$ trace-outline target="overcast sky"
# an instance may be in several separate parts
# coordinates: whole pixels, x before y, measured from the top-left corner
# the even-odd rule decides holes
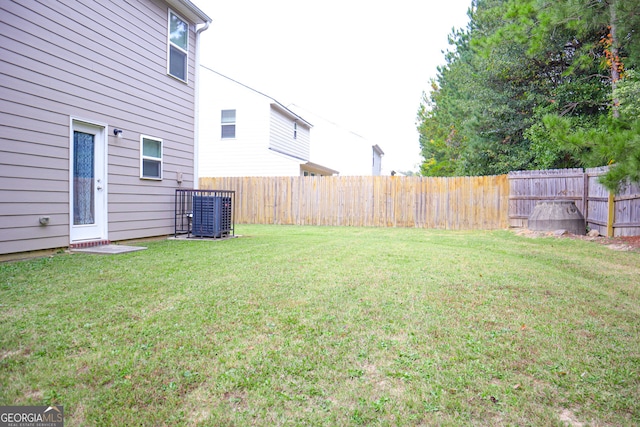
[[[338,0],[235,0],[229,1],[195,0],[199,7],[213,19],[212,26],[201,35],[201,60],[202,64],[268,95],[285,105],[294,104],[367,138],[373,144],[377,144],[384,150],[383,165],[384,170],[416,170],[421,158],[415,122],[422,92],[428,90],[430,79],[436,76],[438,65],[444,64],[443,50],[448,49],[447,38],[452,29],[466,26],[468,19],[466,13],[472,0],[398,0],[390,1]]]

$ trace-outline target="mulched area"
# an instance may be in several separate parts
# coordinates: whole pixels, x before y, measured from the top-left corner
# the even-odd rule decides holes
[[[592,238],[581,236],[572,236],[574,237],[589,240],[594,239],[592,240],[596,242],[607,246],[614,250],[629,251],[636,251],[640,252],[640,236],[635,236],[615,237],[611,238],[605,237],[596,237]]]
[[[618,244],[626,246],[631,250],[640,251],[640,236],[625,236],[627,237],[604,238],[605,244]],[[605,241],[610,241],[613,243],[608,243]]]
[[[539,237],[546,237],[569,238],[584,240],[604,245],[613,250],[624,251],[629,251],[640,252],[640,236],[609,237],[601,236],[596,237],[575,235],[567,232],[563,233],[560,231],[542,232],[525,229],[520,229],[515,231],[518,235],[534,238]]]

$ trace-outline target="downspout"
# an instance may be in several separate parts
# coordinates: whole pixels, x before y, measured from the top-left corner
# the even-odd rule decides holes
[[[193,189],[199,189],[199,169],[198,165],[199,161],[199,104],[200,95],[199,97],[200,75],[200,34],[209,28],[210,23],[208,20],[204,25],[196,30],[195,70],[194,95],[194,161],[194,165],[193,169],[194,175]]]

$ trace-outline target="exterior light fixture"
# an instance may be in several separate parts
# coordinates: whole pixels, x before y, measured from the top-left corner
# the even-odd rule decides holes
[[[113,130],[113,134],[118,138],[122,138],[123,130],[121,129],[114,128]]]

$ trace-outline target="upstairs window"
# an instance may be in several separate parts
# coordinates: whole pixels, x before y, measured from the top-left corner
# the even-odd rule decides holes
[[[236,110],[222,110],[221,115],[221,139],[234,139],[236,136]]]
[[[169,9],[168,28],[168,74],[184,82],[187,82],[188,54],[189,24]]]
[[[141,161],[140,165],[141,175],[140,177],[144,179],[149,179],[162,180],[162,146],[163,142],[161,139],[145,136],[141,136]]]

